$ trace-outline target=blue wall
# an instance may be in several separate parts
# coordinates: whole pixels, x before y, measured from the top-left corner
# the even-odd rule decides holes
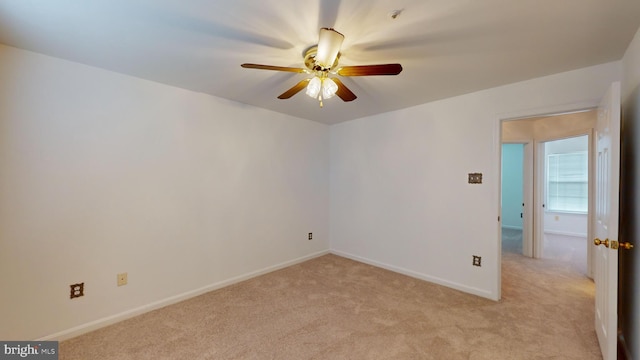
[[[522,211],[523,193],[523,166],[524,144],[502,144],[502,227],[517,228],[522,229],[523,221],[520,215]]]

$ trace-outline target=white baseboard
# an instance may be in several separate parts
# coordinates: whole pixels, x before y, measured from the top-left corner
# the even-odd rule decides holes
[[[516,226],[506,225],[502,225],[502,228],[505,229],[522,230],[523,230],[522,226]]]
[[[48,341],[52,340],[63,341],[98,329],[169,305],[183,301],[208,292],[212,291],[243,281],[262,275],[331,253],[327,250],[326,250],[281,263],[259,270],[225,280],[196,289],[129,310],[90,322],[37,339],[35,341]]]
[[[388,270],[415,278],[447,287],[467,293],[475,295],[495,301],[499,298],[497,295],[483,289],[468,286],[460,284],[424,274],[400,267],[383,263],[337,250],[332,249],[330,252],[335,255],[339,256]]]

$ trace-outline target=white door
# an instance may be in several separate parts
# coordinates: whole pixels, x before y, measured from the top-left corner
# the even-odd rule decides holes
[[[608,90],[599,107],[595,138],[596,144],[596,158],[595,217],[592,222],[595,227],[594,231],[596,238],[594,242],[596,298],[595,319],[596,332],[604,360],[615,360],[617,348],[617,307],[618,245],[617,241],[618,231],[619,175],[620,149],[620,82],[615,82]]]

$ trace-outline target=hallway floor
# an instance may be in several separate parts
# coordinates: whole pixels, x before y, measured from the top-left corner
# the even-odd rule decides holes
[[[544,234],[544,253],[543,258],[563,261],[569,266],[583,274],[587,274],[587,241],[586,237],[567,236],[554,234]],[[522,254],[522,230],[502,228],[502,251],[508,253]]]

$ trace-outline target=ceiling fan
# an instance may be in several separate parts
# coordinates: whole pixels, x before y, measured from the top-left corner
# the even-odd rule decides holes
[[[302,80],[291,88],[277,97],[281,99],[288,99],[306,87],[306,94],[313,98],[318,98],[321,107],[323,107],[323,99],[328,99],[336,95],[346,102],[355,100],[357,96],[342,83],[338,78],[332,75],[349,76],[396,75],[402,71],[402,66],[396,63],[392,64],[387,64],[352,66],[339,67],[340,49],[345,36],[331,28],[321,28],[320,31],[318,44],[307,49],[304,54],[304,62],[305,68],[299,68],[245,63],[240,66],[244,68],[302,73],[313,75],[313,77]]]

